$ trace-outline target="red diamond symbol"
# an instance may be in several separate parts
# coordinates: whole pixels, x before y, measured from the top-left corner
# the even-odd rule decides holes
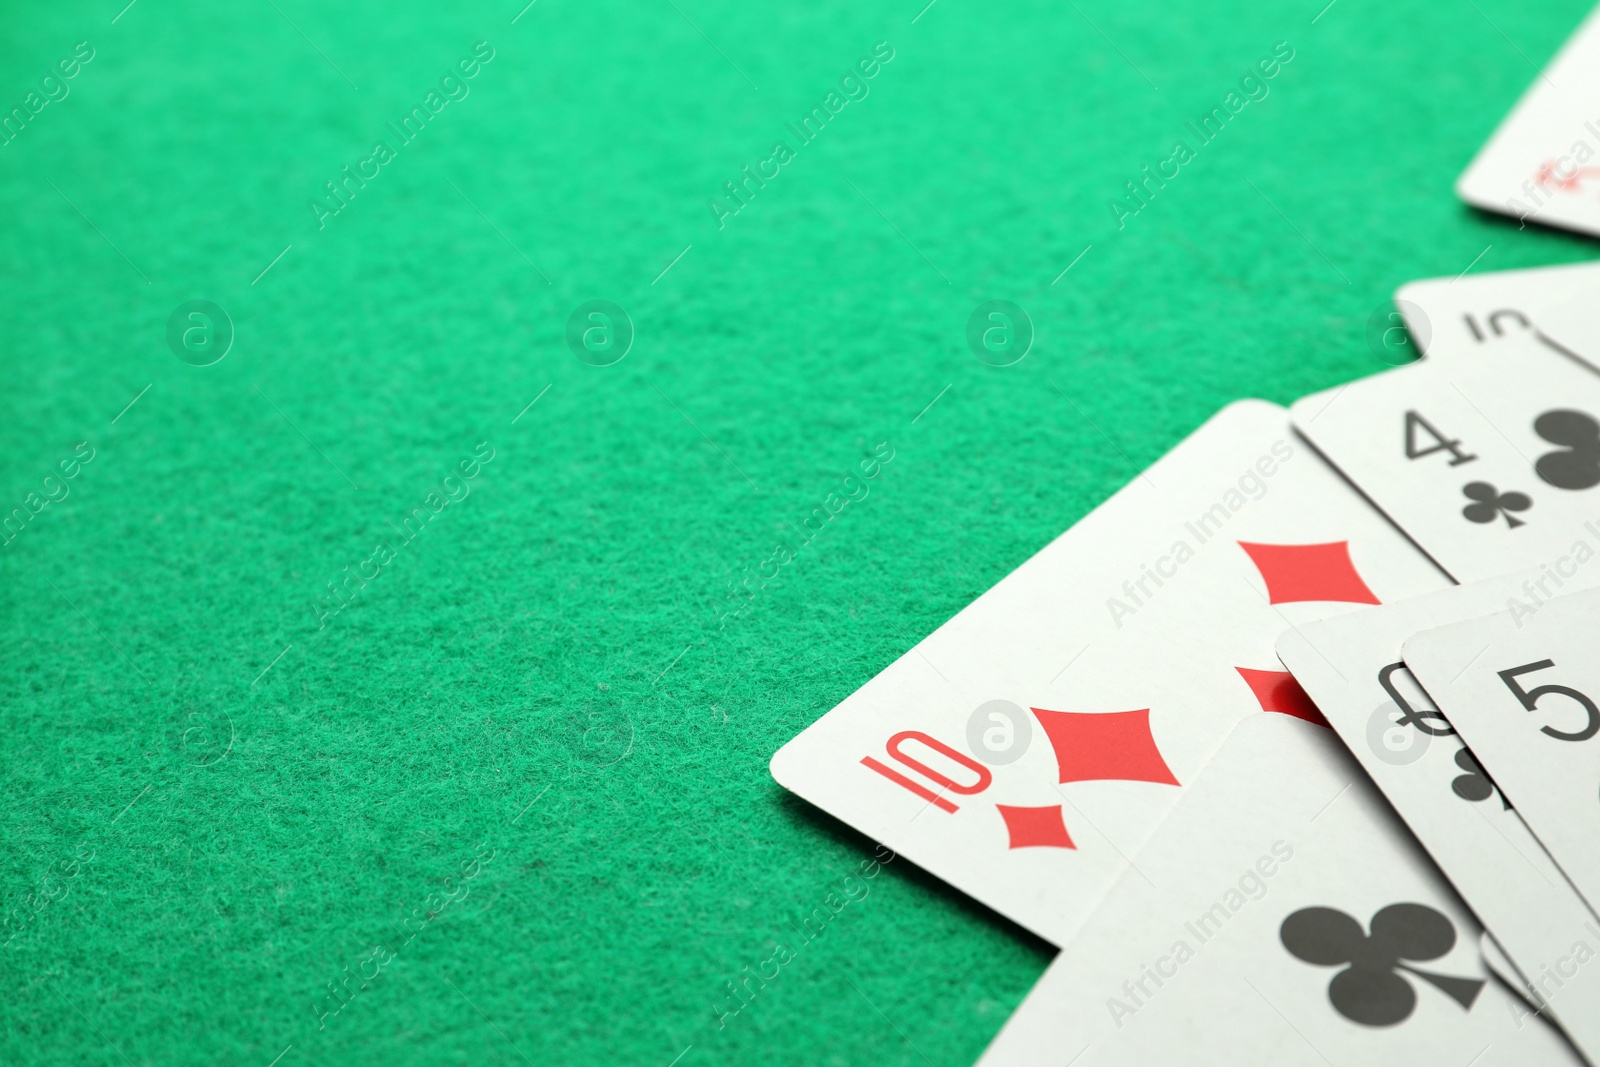
[[[1239,544],[1250,557],[1266,583],[1271,604],[1310,601],[1329,601],[1374,604],[1381,603],[1364,582],[1351,561],[1347,541],[1302,545],[1279,545],[1241,542]]]
[[[998,805],[996,807],[1005,822],[1009,836],[1009,849],[1032,847],[1055,847],[1075,850],[1075,846],[1064,824],[1061,805],[1034,807]]]
[[[1251,689],[1264,712],[1279,713],[1300,718],[1318,725],[1331,728],[1325,718],[1300,685],[1288,672],[1260,670],[1236,667],[1237,671]]]
[[[1034,712],[1050,741],[1057,759],[1060,783],[1099,780],[1127,780],[1180,785],[1160,754],[1149,728],[1149,709],[1110,713],[1082,713],[1062,712],[1033,708]]]

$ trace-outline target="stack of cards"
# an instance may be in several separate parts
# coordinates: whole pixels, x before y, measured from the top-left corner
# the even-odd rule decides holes
[[[1061,948],[1061,953],[985,1055],[984,1064],[1306,1063],[1600,1064],[1600,655],[1600,401],[1600,264],[1419,281],[1396,296],[1420,360],[1280,407],[1253,399],[1229,405],[1127,486],[776,753],[771,771],[779,783]],[[1587,22],[1460,180],[1463,198],[1496,211],[1600,233],[1600,14]]]

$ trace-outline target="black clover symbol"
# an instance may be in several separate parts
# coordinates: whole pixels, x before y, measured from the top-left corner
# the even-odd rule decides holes
[[[1547,483],[1558,488],[1570,490],[1589,489],[1600,483],[1600,423],[1586,413],[1570,410],[1553,410],[1541,414],[1532,425],[1536,433],[1550,443],[1568,447],[1541,456],[1535,465],[1536,472]]]
[[[1476,502],[1463,507],[1462,514],[1470,521],[1481,524],[1493,522],[1497,516],[1503,515],[1511,529],[1526,523],[1515,517],[1510,513],[1524,511],[1531,507],[1533,501],[1524,493],[1512,491],[1501,494],[1491,483],[1476,481],[1463,486],[1463,495]]]
[[[1462,747],[1455,753],[1454,762],[1465,773],[1452,780],[1451,789],[1458,796],[1466,800],[1475,802],[1487,799],[1494,794],[1496,787],[1468,748]],[[1505,807],[1510,808],[1509,802],[1502,797]]]
[[[1279,936],[1286,949],[1298,959],[1317,966],[1345,966],[1329,983],[1328,994],[1333,1007],[1347,1019],[1368,1026],[1391,1026],[1408,1018],[1415,1008],[1416,994],[1411,984],[1396,971],[1401,969],[1431,984],[1469,1010],[1484,985],[1484,981],[1423,972],[1400,961],[1427,961],[1445,955],[1455,945],[1456,933],[1448,917],[1430,907],[1415,903],[1396,903],[1380,909],[1372,918],[1370,935],[1364,932],[1359,922],[1347,913],[1327,907],[1306,907],[1285,918]]]

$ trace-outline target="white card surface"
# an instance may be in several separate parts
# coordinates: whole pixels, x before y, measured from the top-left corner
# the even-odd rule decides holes
[[[1600,15],[1599,11],[1588,18],[1534,82],[1458,180],[1456,193],[1469,204],[1523,220],[1600,235]]]
[[[1273,711],[1314,714],[1277,659],[1273,643],[1284,626],[1442,588],[1446,579],[1289,430],[1284,408],[1245,400],[1225,408],[1159,462],[775,753],[770,769],[782,785],[1055,944],[1065,944],[1236,722]]]
[[[1600,359],[1589,358],[1600,355],[1600,317],[1595,310],[1600,304],[1600,266],[1586,266],[1579,268],[1558,268],[1567,271],[1553,288],[1556,293],[1534,313],[1535,329],[1547,346],[1576,355],[1593,363],[1600,363]]]
[[[1533,605],[1521,599],[1507,610],[1423,632],[1404,642],[1404,660],[1473,752],[1594,911],[1600,902],[1600,750],[1600,659],[1595,650],[1600,639],[1600,590],[1588,590]],[[1600,951],[1599,928],[1588,938],[1590,951]],[[1549,996],[1559,1011],[1560,996]]]
[[[1489,929],[1522,972],[1551,986],[1552,1013],[1592,1062],[1600,1063],[1600,965],[1579,970],[1556,987],[1545,977],[1583,940],[1600,946],[1590,928],[1595,918],[1515,810],[1511,808],[1400,659],[1403,642],[1416,632],[1504,608],[1513,597],[1550,600],[1555,594],[1600,583],[1599,567],[1567,577],[1540,572],[1459,587],[1352,615],[1307,624],[1282,635],[1277,646],[1282,660],[1483,925]]]
[[[1085,929],[1057,958],[980,1060],[980,1067],[1194,1064],[1302,1065],[1430,1064],[1517,1065],[1580,1063],[1558,1032],[1529,1013],[1514,994],[1490,979],[1479,956],[1479,928],[1329,730],[1281,715],[1241,723]]]
[[[1524,977],[1501,946],[1496,942],[1492,934],[1486,930],[1480,935],[1479,950],[1486,968],[1526,1002],[1533,1010],[1553,1019],[1537,990]]]
[[[1579,539],[1600,547],[1600,542],[1600,427],[1600,376],[1584,363],[1550,349],[1525,334],[1504,339],[1516,354],[1422,361],[1300,399],[1291,408],[1297,429],[1356,486],[1452,576],[1464,584],[1538,566],[1571,553]]]
[[[1477,354],[1516,356],[1521,341],[1529,337],[1548,348],[1558,344],[1581,351],[1600,351],[1592,330],[1572,328],[1589,317],[1563,316],[1561,328],[1553,329],[1547,320],[1552,308],[1573,305],[1573,312],[1594,307],[1593,296],[1600,296],[1600,264],[1583,264],[1466,274],[1413,281],[1403,286],[1394,294],[1397,312],[1419,354],[1438,360]],[[1391,344],[1384,351],[1400,346]]]

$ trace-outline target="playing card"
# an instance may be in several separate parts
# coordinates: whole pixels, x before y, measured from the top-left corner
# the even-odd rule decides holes
[[[1052,942],[1063,945],[1238,719],[1270,712],[1316,716],[1276,658],[1274,639],[1286,625],[1444,587],[1448,582],[1289,431],[1282,407],[1245,400],[1225,408],[1159,462],[775,753],[771,772],[782,785]]]
[[[1535,312],[1535,331],[1548,347],[1571,354],[1588,362],[1588,355],[1600,353],[1600,316],[1595,315],[1594,310],[1600,300],[1600,267],[1586,265],[1581,267],[1556,268],[1565,272],[1554,288],[1557,294]]]
[[[1523,973],[1539,980],[1581,940],[1600,946],[1590,929],[1595,919],[1563,875],[1401,661],[1401,646],[1415,632],[1503,608],[1514,598],[1539,597],[1546,602],[1557,593],[1600,584],[1599,566],[1568,575],[1538,572],[1463,586],[1351,615],[1306,624],[1281,636],[1277,647],[1281,659],[1469,906]],[[1549,996],[1554,1015],[1592,1062],[1600,1063],[1600,966],[1579,970]]]
[[[1600,663],[1593,651],[1600,636],[1600,590],[1588,590],[1537,603],[1520,596],[1500,612],[1423,632],[1405,641],[1402,657],[1491,777],[1594,911],[1600,900],[1600,810],[1600,740]],[[1586,960],[1600,948],[1600,927],[1591,927]],[[1570,962],[1556,971],[1565,980],[1582,964]],[[1560,1013],[1560,996],[1547,996]]]
[[[1555,1030],[1532,1015],[1510,991],[1489,980],[1478,951],[1479,928],[1327,728],[1284,716],[1260,716],[1239,726],[1075,941],[1064,948],[979,1062],[981,1067],[1070,1063],[1075,1067],[1166,1064],[1340,1065],[1391,1064],[1519,1065],[1579,1063]]]
[[[1457,194],[1469,204],[1524,220],[1600,235],[1600,92],[1600,15],[1599,11],[1589,17],[1535,81],[1457,181]]]
[[[1600,378],[1585,365],[1521,335],[1503,340],[1517,350],[1508,357],[1427,359],[1300,399],[1291,407],[1295,425],[1367,497],[1459,582],[1472,582],[1536,566],[1571,553],[1579,541],[1600,545],[1600,462]]]
[[[1553,308],[1563,307],[1600,289],[1600,264],[1583,264],[1473,274],[1472,273],[1408,282],[1395,295],[1395,311],[1376,325],[1389,330],[1403,323],[1417,355],[1451,359],[1459,354],[1513,355],[1522,350],[1520,342],[1528,340],[1558,352],[1577,343],[1581,351],[1600,351],[1595,339],[1563,320],[1564,329],[1551,331],[1546,320]],[[1593,308],[1593,299],[1580,299],[1573,310]],[[1383,351],[1404,351],[1399,343],[1377,345]]]

